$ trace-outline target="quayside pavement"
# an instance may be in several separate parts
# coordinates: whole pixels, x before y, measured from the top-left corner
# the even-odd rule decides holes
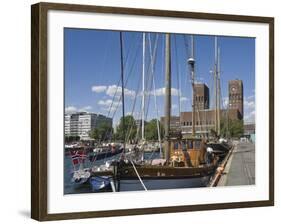
[[[224,170],[223,174],[220,179],[217,186],[224,186],[247,185],[251,185],[255,184],[255,144],[250,142],[237,142],[231,156],[230,157],[228,161]]]

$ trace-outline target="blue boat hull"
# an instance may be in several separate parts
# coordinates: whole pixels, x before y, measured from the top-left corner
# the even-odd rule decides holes
[[[95,176],[90,179],[90,183],[93,191],[98,191],[107,190],[111,189],[110,180],[110,178],[109,177],[105,177]]]

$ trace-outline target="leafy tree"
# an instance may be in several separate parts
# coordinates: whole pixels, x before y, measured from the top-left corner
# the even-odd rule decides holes
[[[114,138],[118,140],[123,140],[123,129],[125,129],[126,139],[130,141],[131,140],[135,139],[137,131],[137,127],[136,122],[133,116],[129,115],[126,116],[121,118],[118,126],[117,127],[115,135],[114,133]],[[124,123],[124,128],[123,125],[123,121]]]
[[[153,140],[157,141],[158,139],[157,121],[157,119],[152,119],[151,121],[147,122],[146,126],[145,127],[145,134],[146,140]],[[164,134],[164,130],[161,126],[160,121],[159,123],[160,127],[160,131],[161,139],[163,139]]]
[[[222,119],[221,122],[221,136],[228,137],[239,137],[244,134],[244,129],[243,120],[239,120],[235,119],[231,120],[232,119]]]
[[[98,126],[90,131],[89,136],[94,139],[100,141],[106,141],[110,138],[112,131],[113,130],[111,125],[107,122],[101,122]]]

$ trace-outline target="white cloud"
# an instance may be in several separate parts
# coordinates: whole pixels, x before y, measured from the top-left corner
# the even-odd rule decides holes
[[[109,96],[113,97],[114,95],[117,96],[121,96],[122,92],[122,87],[120,86],[115,85],[111,85],[107,87],[106,94]],[[124,88],[124,95],[129,97],[134,98],[136,94],[134,90],[130,90],[126,88]]]
[[[179,107],[175,104],[172,104],[172,110],[174,110],[178,108]]]
[[[226,108],[228,107],[229,100],[228,97],[223,97],[222,100],[223,107]]]
[[[244,121],[247,122],[255,122],[255,95],[251,95],[246,97],[245,96],[244,103]]]
[[[180,101],[182,102],[190,100],[186,97],[180,97]]]
[[[254,110],[248,113],[244,116],[244,121],[247,122],[255,122],[255,111]]]
[[[81,108],[78,108],[74,106],[69,106],[65,108],[65,113],[68,114],[72,114],[78,112],[91,112],[89,111],[93,108],[90,106],[85,106]]]
[[[107,111],[112,110],[112,111],[116,110],[119,106],[120,103],[117,101],[113,101],[112,99],[108,99],[106,100],[100,100],[98,101],[98,105],[102,106],[102,109]]]
[[[247,96],[246,99],[250,100],[255,99],[255,95],[249,95],[251,96]]]
[[[165,89],[164,87],[162,88],[156,89],[155,92],[156,96],[164,96],[165,94]],[[178,96],[179,94],[179,90],[175,88],[171,88],[171,95],[174,96]],[[152,94],[154,94],[153,90],[151,93]]]
[[[81,112],[88,112],[93,108],[90,106],[86,106],[81,108],[78,110]]]
[[[98,101],[98,105],[105,106],[110,106],[112,104],[117,104],[118,106],[118,102],[115,101],[114,103],[111,99],[106,99],[108,100],[100,100]]]
[[[91,89],[92,91],[98,93],[105,92],[107,88],[107,86],[92,86]]]
[[[244,101],[244,105],[245,109],[254,109],[255,107],[255,101],[253,100],[249,100],[245,99]]]
[[[103,93],[103,92],[107,95],[112,97],[115,96],[120,97],[122,93],[122,87],[120,86],[114,85],[110,85],[108,86],[92,86],[91,89],[94,92],[99,93]],[[130,90],[126,88],[124,88],[124,95],[129,97],[134,98],[136,93],[135,92],[134,90]]]
[[[79,110],[75,107],[73,106],[69,106],[65,108],[65,113],[67,113],[68,114],[77,112]]]

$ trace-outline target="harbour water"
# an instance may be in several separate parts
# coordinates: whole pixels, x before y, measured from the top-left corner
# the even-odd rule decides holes
[[[87,193],[91,193],[93,192],[91,186],[88,182],[84,183],[85,184],[76,185],[71,182],[73,171],[73,167],[71,157],[70,155],[65,155],[64,164],[64,194],[68,194]],[[144,154],[144,158],[145,160],[159,158],[161,153],[157,152],[145,152]],[[105,164],[108,160],[116,159],[118,160],[121,154],[114,156],[95,161],[94,164],[96,166]],[[92,167],[93,163],[86,159],[84,164],[84,168]]]

